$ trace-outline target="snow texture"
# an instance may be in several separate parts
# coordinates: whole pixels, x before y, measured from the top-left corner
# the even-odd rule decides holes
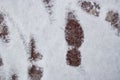
[[[101,7],[99,17],[96,17],[88,14],[83,10],[81,8],[78,4],[79,0],[54,0],[54,5],[52,8],[52,17],[48,17],[50,16],[42,0],[0,0],[0,13],[4,13],[5,23],[8,27],[9,33],[9,42],[7,43],[3,42],[0,38],[0,58],[2,58],[3,65],[1,66],[0,67],[0,80],[10,80],[12,75],[16,74],[18,80],[29,80],[28,69],[31,64],[28,59],[29,57],[29,49],[28,47],[31,36],[33,36],[36,42],[36,50],[42,54],[43,56],[42,60],[38,61],[34,63],[35,65],[43,68],[43,75],[41,79],[42,80],[120,80],[120,36],[117,36],[117,31],[112,28],[110,22],[109,24],[106,20],[105,22],[106,13],[111,10],[117,11],[120,15],[120,0],[86,0],[89,1],[93,1],[97,2],[100,6]],[[66,42],[65,39],[65,35],[64,31],[66,24],[66,16],[69,11],[74,11],[75,14],[78,21],[82,27],[82,28],[84,32],[84,41],[82,45],[79,49],[81,53],[81,65],[78,67],[73,67],[66,64],[66,55],[68,47]]]

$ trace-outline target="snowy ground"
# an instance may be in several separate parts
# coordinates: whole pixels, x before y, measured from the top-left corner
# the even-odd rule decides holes
[[[37,65],[44,68],[43,76],[41,80],[120,80],[120,37],[115,34],[117,34],[115,30],[113,30],[113,29],[109,23],[105,21],[106,12],[109,10],[114,10],[119,11],[119,15],[120,13],[120,0],[88,0],[91,1],[95,1],[99,3],[101,7],[100,12],[100,16],[98,17],[93,16],[88,14],[81,9],[78,5],[76,0],[54,0],[53,12],[51,16],[48,14],[46,9],[42,0],[0,0],[0,11],[5,13],[4,14],[6,15],[5,19],[7,26],[8,24],[10,35],[10,42],[8,43],[4,43],[0,40],[0,54],[3,60],[4,64],[4,65],[0,67],[0,80],[10,80],[9,78],[13,72],[18,74],[18,80],[27,80],[28,76],[27,72],[29,64],[27,51],[27,47],[24,47],[29,43],[30,37],[30,36],[34,36],[35,39],[37,44],[37,50],[43,55],[43,59],[37,62],[36,65]],[[64,31],[65,26],[66,22],[65,17],[66,19],[66,13],[67,13],[69,9],[74,10],[78,20],[79,20],[80,25],[81,24],[84,31],[84,42],[80,48],[79,49],[81,52],[82,60],[82,64],[78,67],[72,67],[66,64],[66,60],[67,44],[65,40]]]

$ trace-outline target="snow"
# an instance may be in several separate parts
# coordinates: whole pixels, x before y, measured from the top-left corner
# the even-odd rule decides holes
[[[105,21],[106,12],[109,10],[115,10],[119,12],[120,15],[120,0],[88,0],[91,1],[96,1],[100,4],[101,8],[100,11],[100,15],[101,16],[97,17],[90,15],[82,10],[78,5],[76,0],[55,0],[53,8],[53,12],[52,17],[49,17],[49,15],[46,10],[46,9],[42,0],[0,0],[0,11],[5,13],[6,15],[5,19],[10,31],[10,43],[4,43],[0,41],[0,54],[3,60],[4,64],[4,66],[0,67],[0,80],[8,80],[12,73],[17,73],[19,77],[19,80],[27,80],[28,76],[27,71],[30,64],[28,60],[27,45],[29,42],[31,36],[35,36],[34,37],[36,41],[37,50],[43,55],[43,59],[37,62],[36,64],[44,69],[43,76],[41,80],[120,80],[120,46],[120,37],[116,35],[116,31],[114,30],[113,29],[109,23]],[[64,30],[66,22],[66,15],[69,10],[74,10],[78,20],[84,31],[84,42],[82,45],[79,49],[81,53],[82,57],[82,64],[78,67],[72,67],[66,64],[66,55],[68,46],[65,40],[64,34]]]

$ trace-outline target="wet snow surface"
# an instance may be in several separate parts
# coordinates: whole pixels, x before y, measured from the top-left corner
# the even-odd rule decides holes
[[[120,80],[120,0],[63,0],[0,0],[0,80]]]

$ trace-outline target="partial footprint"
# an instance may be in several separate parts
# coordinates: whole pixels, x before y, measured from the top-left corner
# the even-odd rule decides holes
[[[9,36],[8,25],[7,27],[5,20],[4,22],[5,18],[4,20],[4,16],[1,12],[0,14],[0,38],[3,42],[8,43],[9,41]]]

